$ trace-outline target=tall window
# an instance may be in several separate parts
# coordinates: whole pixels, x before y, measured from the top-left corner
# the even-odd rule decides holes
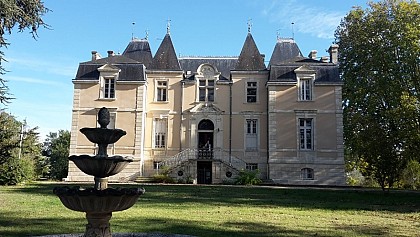
[[[247,86],[246,90],[247,96],[247,103],[256,103],[257,101],[257,82],[247,82]]]
[[[167,81],[157,81],[156,88],[156,101],[167,101]]]
[[[246,150],[249,151],[256,151],[257,149],[257,123],[257,119],[247,119],[246,122]]]
[[[312,80],[310,79],[300,79],[299,82],[299,99],[302,101],[308,101],[312,100]]]
[[[310,168],[305,168],[301,169],[301,178],[304,180],[313,180],[314,178],[314,170]]]
[[[156,118],[155,117],[154,124],[154,148],[164,148],[166,147],[167,121],[166,119]]]
[[[103,94],[104,98],[115,98],[115,79],[113,78],[104,78],[104,89]]]
[[[313,148],[313,119],[311,118],[300,118],[299,121],[299,127],[300,145],[300,149],[303,150],[312,150]]]
[[[200,79],[199,82],[199,101],[206,101],[213,102],[214,100],[214,83],[215,83],[214,79]]]

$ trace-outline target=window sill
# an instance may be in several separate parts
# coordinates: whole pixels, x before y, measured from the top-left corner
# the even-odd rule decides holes
[[[167,104],[170,102],[168,101],[154,101],[151,103],[156,104]]]
[[[114,101],[117,99],[115,98],[99,98],[96,100],[101,101]]]

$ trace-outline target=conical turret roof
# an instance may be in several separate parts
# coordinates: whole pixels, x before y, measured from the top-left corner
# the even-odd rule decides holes
[[[241,51],[235,70],[265,70],[266,68],[264,62],[264,58],[260,53],[252,36],[251,33],[248,33],[244,44]]]
[[[181,69],[171,38],[169,33],[167,33],[164,38],[155,55],[152,62],[152,67],[150,68],[157,70],[181,70]]]

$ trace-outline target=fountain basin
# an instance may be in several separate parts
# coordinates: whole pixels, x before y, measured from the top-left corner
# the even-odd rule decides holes
[[[125,188],[117,189],[109,188],[102,190],[98,190],[91,188],[83,189],[79,187],[56,187],[53,191],[59,198],[65,207],[74,211],[90,213],[111,213],[117,211],[123,211],[133,206],[137,201],[140,195],[144,194],[145,190],[142,188]]]
[[[90,175],[100,178],[105,178],[116,174],[123,170],[129,163],[133,161],[133,159],[127,157],[119,156],[113,156],[109,157],[105,156],[100,156],[78,155],[73,155],[69,157],[69,160],[73,161],[78,168],[83,172]]]
[[[92,142],[92,143],[103,144],[111,144],[116,142],[123,136],[127,134],[124,130],[118,129],[95,128],[83,128],[79,130],[88,138],[88,140]]]

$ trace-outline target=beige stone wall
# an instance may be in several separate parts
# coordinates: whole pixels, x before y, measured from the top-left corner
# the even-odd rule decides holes
[[[269,144],[270,148],[269,157],[269,166],[270,168],[269,177],[275,182],[287,184],[341,185],[345,185],[342,135],[341,87],[333,85],[314,86],[313,91],[313,101],[309,101],[299,102],[297,89],[296,85],[278,85],[269,87]],[[314,119],[314,137],[313,141],[314,149],[311,151],[303,151],[299,149],[299,145],[298,118],[307,117]],[[304,168],[309,168],[314,170],[314,180],[302,180],[301,171]]]

